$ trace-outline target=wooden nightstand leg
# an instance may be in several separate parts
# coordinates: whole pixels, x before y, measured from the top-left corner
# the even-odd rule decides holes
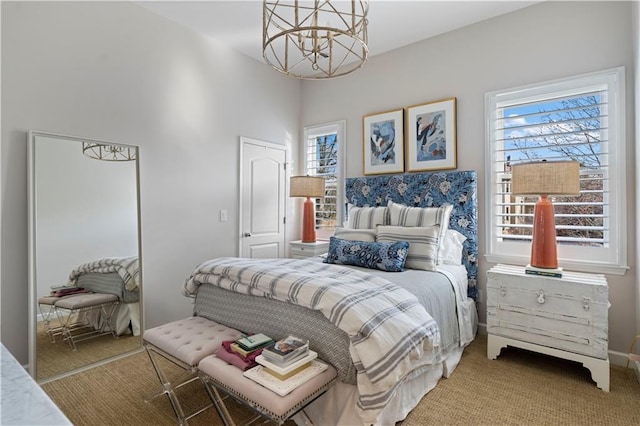
[[[609,360],[591,359],[585,357],[582,361],[583,366],[590,370],[592,378],[596,383],[597,387],[601,389],[606,392],[609,392],[610,386],[610,365]]]
[[[489,334],[487,344],[487,358],[494,360],[496,359],[500,353],[502,348],[507,346],[507,342],[499,336]]]

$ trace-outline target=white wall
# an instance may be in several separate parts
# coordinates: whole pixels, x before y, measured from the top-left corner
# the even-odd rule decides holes
[[[27,248],[26,145],[28,129],[100,139],[140,146],[143,298],[147,328],[190,315],[192,306],[179,292],[186,277],[201,260],[238,254],[238,185],[239,139],[241,135],[289,146],[294,159],[297,155],[301,83],[228,49],[223,42],[211,41],[129,2],[2,2],[2,137],[0,157],[2,161],[1,310],[1,341],[21,363],[27,363]],[[220,208],[228,210],[229,222],[218,222]]]
[[[362,116],[455,96],[457,100],[457,157],[459,170],[472,169],[478,171],[479,183],[478,193],[480,224],[484,223],[485,208],[484,155],[484,96],[485,92],[625,65],[627,69],[627,87],[633,87],[632,35],[631,2],[545,2],[374,57],[360,70],[346,77],[329,81],[310,81],[303,84],[304,107],[301,124],[307,125],[343,118],[347,120],[347,177],[362,176]],[[637,276],[635,239],[630,238],[628,255],[632,269],[624,276],[608,276],[611,306],[609,313],[610,349],[625,353],[634,331],[630,325],[636,321],[635,289]],[[635,166],[633,160],[633,96],[630,90],[627,97],[628,179],[628,235],[635,235]],[[488,264],[484,260],[485,233],[482,224],[479,228],[480,267],[479,272],[479,287],[485,291]],[[486,322],[486,304],[480,304],[480,321]]]

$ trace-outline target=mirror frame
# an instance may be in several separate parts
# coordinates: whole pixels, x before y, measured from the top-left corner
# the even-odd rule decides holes
[[[28,345],[29,365],[29,373],[37,383],[42,384],[49,382],[117,360],[143,350],[142,339],[145,328],[144,323],[143,283],[142,258],[142,235],[140,193],[140,147],[136,145],[128,145],[102,140],[72,136],[48,132],[29,130],[27,144],[27,156],[28,160],[27,173],[28,195],[28,287],[28,313],[29,341]],[[37,300],[36,243],[37,239],[36,228],[35,149],[35,144],[37,136],[80,142],[87,142],[131,148],[135,148],[136,152],[135,168],[136,186],[136,209],[138,254],[140,291],[139,317],[140,323],[140,348],[100,360],[41,380],[37,380],[37,356],[36,351],[37,329],[37,317],[38,313]]]

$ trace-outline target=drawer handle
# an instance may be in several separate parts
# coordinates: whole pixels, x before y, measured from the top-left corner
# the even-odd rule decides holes
[[[544,304],[545,302],[545,295],[543,290],[540,290],[538,294],[537,302],[540,304]]]
[[[588,297],[583,297],[583,308],[585,311],[589,311],[590,309],[590,305],[591,299]]]

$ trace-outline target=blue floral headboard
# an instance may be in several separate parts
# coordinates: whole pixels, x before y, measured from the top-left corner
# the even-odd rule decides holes
[[[477,173],[473,171],[454,171],[450,172],[418,173],[372,176],[346,179],[345,192],[347,202],[357,206],[386,206],[389,200],[410,206],[423,207],[439,206],[446,203],[453,204],[449,227],[458,231],[467,237],[463,247],[463,263],[467,269],[469,281],[469,298],[477,299],[477,260],[478,256],[477,235]]]

